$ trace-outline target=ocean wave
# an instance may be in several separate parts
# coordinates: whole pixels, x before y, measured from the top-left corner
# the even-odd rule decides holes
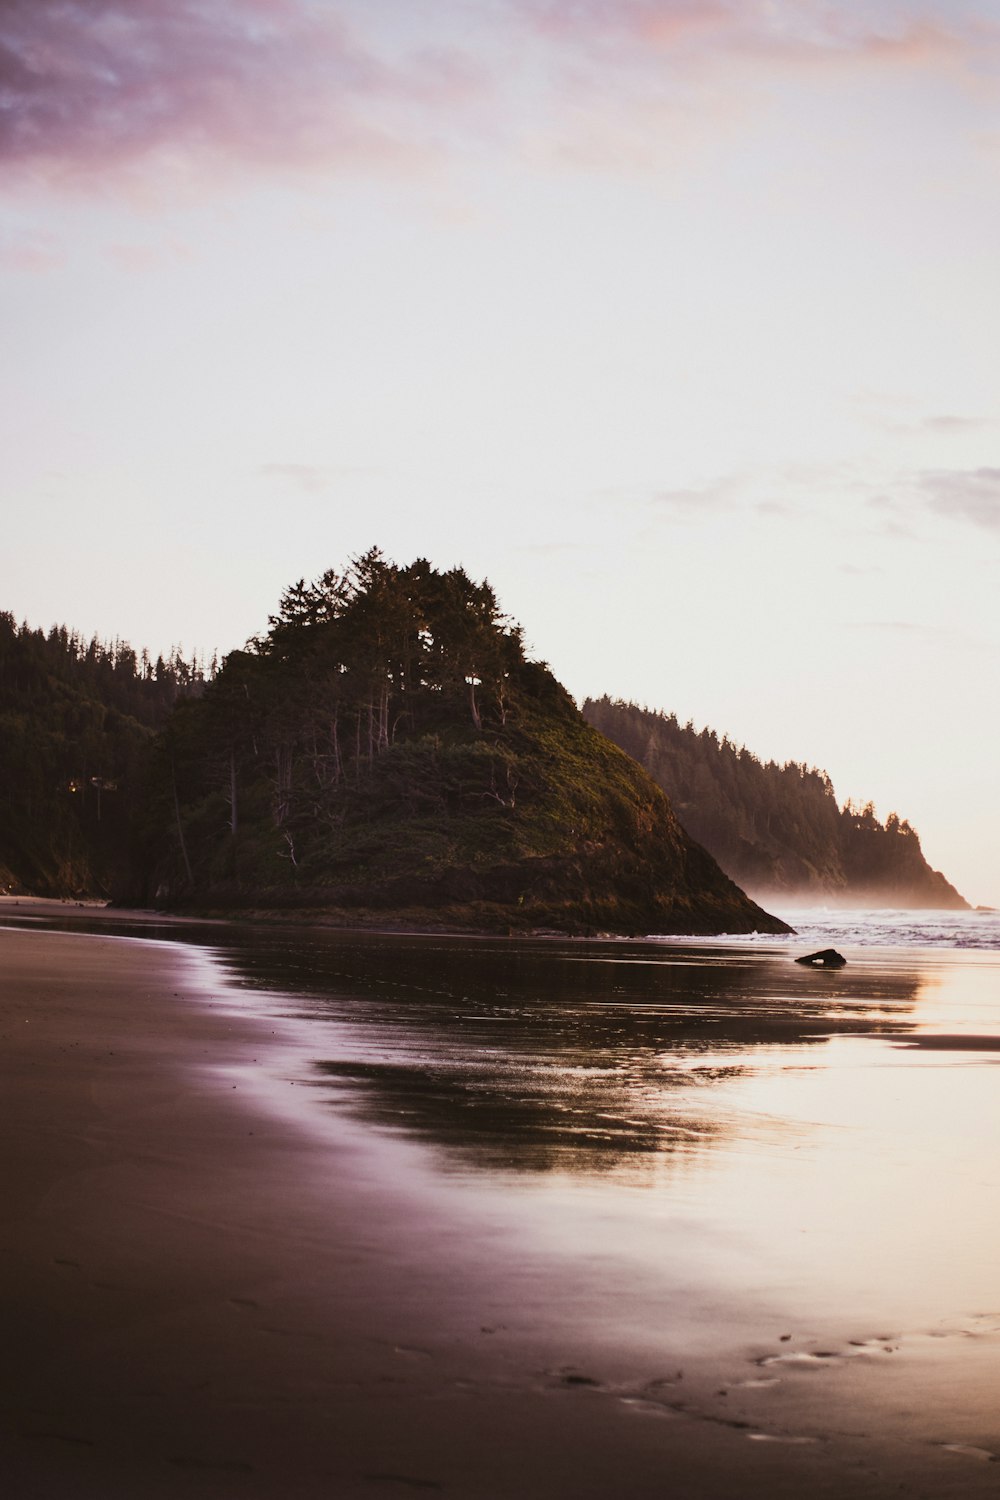
[[[1000,911],[918,911],[898,909],[859,910],[813,907],[781,909],[777,913],[795,929],[797,941],[814,944],[818,947],[840,944],[860,946],[944,948],[974,950],[1000,950]]]

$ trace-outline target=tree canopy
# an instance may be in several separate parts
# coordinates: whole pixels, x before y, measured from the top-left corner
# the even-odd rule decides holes
[[[87,640],[60,624],[47,632],[16,623],[12,614],[0,612],[0,863],[0,885],[51,895],[110,893],[127,866],[132,827],[142,799],[146,747],[181,697],[195,695],[203,689],[206,669],[200,659],[186,659],[178,647],[156,661],[122,641]]]
[[[681,832],[663,794],[628,758],[586,725],[571,699],[544,664],[526,659],[521,628],[503,614],[490,583],[474,581],[461,567],[439,572],[424,558],[400,567],[374,548],[348,566],[286,588],[265,632],[228,657],[200,700],[180,705],[158,742],[144,863],[149,898],[221,909],[294,907],[440,912],[457,925],[595,927],[626,931],[741,930],[774,922],[751,904]]]

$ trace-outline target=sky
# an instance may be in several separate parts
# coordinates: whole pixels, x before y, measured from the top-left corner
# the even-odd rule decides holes
[[[608,693],[711,726],[764,757],[826,768],[839,794],[910,818],[928,856],[973,903],[999,905],[1000,422],[1000,9],[995,0],[98,0],[0,0],[0,505],[0,607],[44,629],[57,622],[140,647],[228,652],[265,627],[283,589],[376,546],[401,564],[420,556],[488,578],[529,644],[578,699]]]

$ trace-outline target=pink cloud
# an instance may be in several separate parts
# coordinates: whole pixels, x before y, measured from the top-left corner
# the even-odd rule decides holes
[[[676,61],[688,57],[754,56],[760,59],[815,63],[871,60],[908,67],[961,57],[972,63],[975,52],[986,42],[997,43],[998,28],[995,14],[983,0],[978,5],[932,0],[922,6],[892,4],[886,0],[861,7],[846,0],[810,4],[800,0],[512,0],[519,12],[543,35],[582,49],[607,50],[639,44],[654,53],[670,53]]]
[[[0,12],[0,165],[58,177],[100,172],[158,157],[169,165],[410,166],[430,150],[428,123],[436,111],[462,105],[483,86],[483,78],[462,54],[437,49],[391,64],[344,25],[330,7],[315,7],[302,0],[7,0]]]
[[[1000,21],[988,0],[874,0],[863,7],[852,0],[507,0],[507,15],[518,17],[546,79],[536,118],[526,122],[523,137],[531,156],[588,170],[631,174],[673,168],[704,147],[714,151],[748,135],[786,85],[800,82],[810,89],[821,79],[840,89],[868,80],[878,88],[897,78],[930,77],[977,92],[995,76],[1000,52]]]
[[[59,268],[65,264],[65,255],[61,247],[53,237],[47,234],[26,232],[22,233],[9,233],[0,237],[0,267],[6,270],[34,274],[46,273]]]
[[[995,23],[966,27],[949,25],[946,21],[908,19],[899,25],[887,20],[881,21],[874,9],[861,23],[854,16],[833,12],[822,26],[814,29],[783,25],[758,29],[737,29],[731,39],[733,54],[794,69],[840,71],[846,69],[869,68],[900,71],[964,69],[972,73],[986,49],[996,47],[998,35]]]
[[[732,7],[721,0],[515,0],[515,8],[543,33],[561,41],[587,41],[592,44],[606,43],[628,36],[643,38],[650,43],[667,45],[678,42],[690,34],[705,35],[724,27],[730,19]]]
[[[0,22],[0,173],[84,186],[122,174],[155,195],[164,186],[235,170],[302,170],[421,173],[451,157],[467,161],[470,148],[548,156],[609,170],[644,166],[666,149],[738,130],[770,74],[823,69],[937,69],[981,78],[996,57],[1000,25],[983,0],[779,0],[497,0],[479,10],[471,0],[425,0],[427,28],[403,0],[352,5],[310,0],[1,0]]]
[[[105,252],[109,260],[120,269],[132,273],[140,274],[160,269],[164,264],[183,260],[189,260],[194,256],[191,247],[172,241],[165,244],[147,244],[115,243],[107,245]]]

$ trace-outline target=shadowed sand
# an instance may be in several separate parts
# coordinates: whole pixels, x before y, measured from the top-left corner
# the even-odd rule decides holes
[[[3,1128],[0,1251],[5,1305],[0,1484],[16,1500],[116,1500],[192,1496],[344,1500],[434,1491],[476,1499],[627,1497],[970,1495],[994,1490],[993,1451],[958,1436],[952,1446],[906,1429],[881,1434],[866,1411],[865,1384],[878,1389],[883,1361],[907,1356],[876,1337],[832,1349],[805,1347],[773,1324],[740,1326],[739,1304],[720,1292],[715,1321],[701,1329],[682,1306],[646,1305],[643,1288],[622,1282],[612,1261],[586,1265],[523,1240],[499,1193],[482,1208],[442,1189],[403,1147],[302,1103],[303,1030],[238,1008],[206,955],[164,943],[71,933],[0,928]],[[831,1389],[831,1367],[857,1367],[849,1404]],[[927,1373],[914,1352],[911,1396]],[[969,1381],[989,1376],[971,1363]]]

